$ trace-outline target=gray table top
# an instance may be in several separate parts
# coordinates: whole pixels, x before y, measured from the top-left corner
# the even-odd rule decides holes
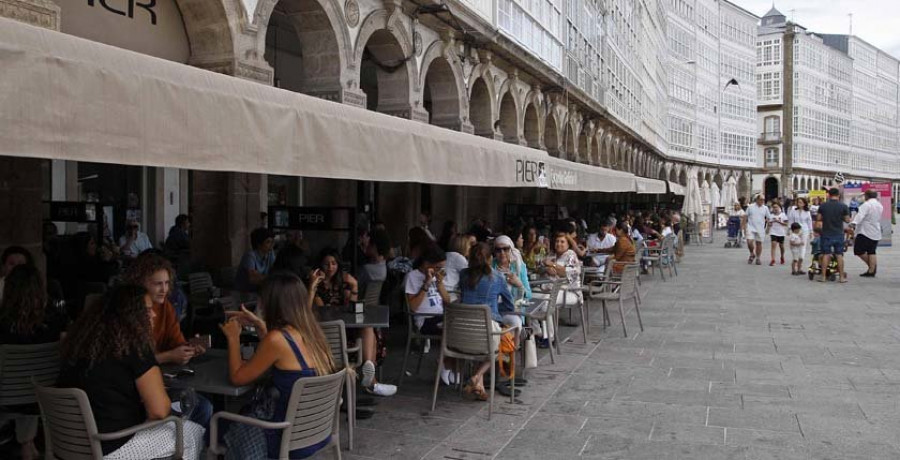
[[[253,385],[235,386],[230,383],[228,372],[227,350],[219,349],[210,349],[203,355],[193,360],[186,366],[162,365],[163,373],[174,373],[183,368],[194,370],[194,376],[179,376],[174,379],[165,379],[166,386],[173,388],[193,388],[196,392],[236,397],[241,396],[253,388]]]
[[[528,299],[522,300],[517,309],[517,313],[526,317],[537,311],[539,311],[547,306],[548,302],[548,299]]]
[[[360,314],[351,313],[341,308],[317,308],[318,317],[321,322],[343,320],[347,329],[364,328],[370,327],[375,328],[389,328],[390,309],[388,305],[375,305],[364,308],[364,313]]]

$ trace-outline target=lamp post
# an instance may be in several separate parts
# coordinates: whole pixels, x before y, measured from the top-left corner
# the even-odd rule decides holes
[[[718,104],[716,108],[717,124],[717,133],[719,141],[719,151],[717,155],[717,173],[720,173],[721,169],[721,157],[724,152],[724,134],[722,130],[722,114],[718,109],[722,106],[725,92],[729,87],[733,86],[741,90],[740,84],[736,78],[732,77],[725,84],[719,92]],[[714,219],[717,219],[715,208],[717,207],[712,205],[710,221],[710,244],[714,243]]]

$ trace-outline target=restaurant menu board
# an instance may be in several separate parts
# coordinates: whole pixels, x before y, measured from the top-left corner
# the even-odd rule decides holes
[[[882,237],[879,242],[879,246],[892,246],[892,206],[891,202],[892,188],[892,183],[869,183],[862,186],[863,192],[870,190],[874,190],[878,192],[879,196],[879,200],[883,207],[881,222]]]

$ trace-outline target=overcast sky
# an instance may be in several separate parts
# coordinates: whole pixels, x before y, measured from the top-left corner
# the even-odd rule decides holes
[[[775,2],[775,7],[791,20],[811,31],[823,33],[848,34],[850,22],[848,14],[853,13],[853,34],[900,59],[900,34],[897,30],[900,25],[900,0],[781,0]],[[764,15],[772,6],[772,0],[730,0],[734,3],[759,16]]]

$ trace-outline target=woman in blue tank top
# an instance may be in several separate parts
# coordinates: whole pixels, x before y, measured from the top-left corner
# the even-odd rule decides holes
[[[263,313],[264,321],[242,306],[241,311],[232,313],[222,329],[228,341],[228,358],[230,381],[239,386],[251,384],[270,370],[271,380],[279,395],[275,403],[273,421],[280,422],[284,420],[293,385],[297,379],[319,375],[327,375],[335,371],[329,346],[311,308],[312,302],[311,296],[321,278],[321,272],[317,270],[312,277],[309,292],[296,275],[288,273],[277,273],[269,275],[262,286],[258,305]],[[240,350],[240,334],[243,325],[255,326],[261,338],[255,354],[247,362],[242,362]],[[278,458],[282,430],[265,430],[265,439],[269,458]],[[290,459],[309,457],[328,443],[330,438],[318,444],[307,448],[290,451]]]

